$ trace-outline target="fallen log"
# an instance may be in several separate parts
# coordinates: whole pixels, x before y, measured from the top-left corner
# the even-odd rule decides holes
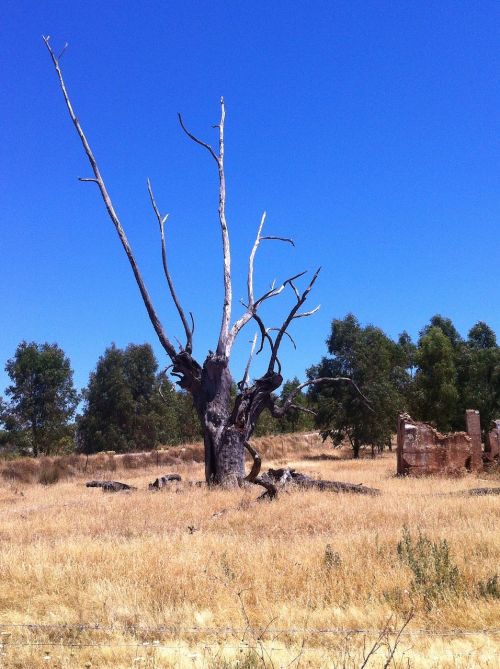
[[[167,474],[163,476],[158,478],[154,482],[149,484],[148,489],[151,490],[158,490],[164,487],[168,486],[168,484],[174,481],[181,481],[181,476],[178,474]]]
[[[318,479],[314,479],[293,469],[281,468],[283,469],[269,469],[267,475],[263,475],[269,480],[284,486],[291,483],[306,489],[315,488],[322,491],[329,490],[335,492],[343,492],[375,496],[381,494],[381,490],[359,484],[355,484],[336,481]]]
[[[496,495],[500,495],[500,487],[491,488],[493,487],[483,487],[481,488],[474,488],[462,491],[458,494],[470,496],[477,496]]]
[[[121,482],[108,480],[93,480],[86,483],[86,487],[98,487],[102,488],[104,492],[116,492],[125,491],[136,490],[136,488],[127,484]]]

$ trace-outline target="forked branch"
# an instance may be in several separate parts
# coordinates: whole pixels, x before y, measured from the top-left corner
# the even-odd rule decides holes
[[[168,266],[166,251],[166,244],[164,226],[169,214],[162,217],[155,200],[150,181],[148,178],[147,183],[148,191],[153,209],[158,221],[160,230],[161,243],[162,261],[164,272],[172,299],[180,316],[184,329],[186,337],[186,342],[184,350],[192,354],[192,341],[194,324],[190,327],[177,295],[175,289]]]
[[[309,312],[301,313],[297,313],[306,300],[319,274],[321,268],[318,268],[304,292],[301,295],[293,282],[299,275],[285,281],[283,285],[289,284],[291,287],[297,299],[296,303],[279,329],[272,348],[271,355],[268,367],[268,373],[272,373],[277,360],[278,353],[282,340],[285,335],[290,324],[294,319],[309,316],[316,312],[320,308],[317,307]]]
[[[248,384],[250,367],[252,362],[255,349],[257,341],[257,333],[256,333],[251,343],[251,347],[250,351],[249,356],[242,380],[237,384],[239,390],[242,391]]]
[[[220,102],[221,108],[221,114],[220,121],[217,127],[219,131],[219,154],[217,155],[212,147],[198,138],[189,131],[187,129],[180,114],[178,116],[181,127],[191,140],[205,148],[215,160],[218,166],[219,186],[219,203],[218,212],[222,238],[223,256],[224,298],[221,327],[217,348],[217,354],[228,357],[227,344],[231,314],[232,294],[231,261],[230,245],[228,229],[225,210],[226,206],[226,188],[224,166],[224,137],[225,109],[224,100],[221,96]]]
[[[98,165],[85,134],[76,116],[68,94],[58,59],[55,54],[50,44],[50,35],[43,38],[55,68],[68,112],[82,144],[95,178],[91,179],[80,179],[84,181],[96,182],[108,213],[120,239],[132,269],[144,303],[153,326],[161,344],[171,359],[175,360],[177,352],[167,336],[159,319],[148,292],[124,230],[118,217],[102,176]]]
[[[255,316],[260,305],[267,300],[280,294],[290,280],[283,282],[277,289],[273,283],[272,288],[256,300],[254,299],[254,269],[255,257],[261,241],[265,240],[278,241],[289,243],[293,246],[295,245],[292,239],[278,236],[264,236],[261,234],[266,218],[266,212],[263,212],[252,249],[249,256],[249,262],[247,280],[247,298],[246,311],[233,325],[229,333],[226,349],[226,355],[229,355],[233,344],[238,334],[247,323]],[[298,278],[300,274],[292,278]]]

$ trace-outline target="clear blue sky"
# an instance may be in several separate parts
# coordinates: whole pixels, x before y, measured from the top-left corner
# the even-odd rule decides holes
[[[464,336],[476,320],[485,320],[500,335],[499,192],[499,55],[500,3],[487,1],[393,2],[372,1],[198,2],[4,1],[1,12],[1,89],[0,276],[2,315],[0,343],[0,393],[8,381],[2,367],[22,339],[57,342],[71,358],[78,387],[84,386],[100,354],[111,343],[152,342],[162,364],[167,364],[146,315],[128,265],[94,185],[76,181],[91,174],[68,117],[41,34],[50,34],[55,49],[70,44],[61,62],[76,110],[95,152],[154,299],[172,338],[182,332],[168,299],[161,271],[157,226],[148,202],[145,181],[150,176],[162,211],[170,213],[168,232],[171,267],[183,304],[196,315],[195,352],[200,359],[216,345],[222,296],[216,172],[209,156],[181,133],[175,113],[181,111],[189,128],[207,140],[216,141],[211,125],[219,120],[218,98],[224,94],[227,107],[226,142],[229,223],[233,246],[235,298],[244,297],[247,257],[262,210],[268,210],[267,233],[294,237],[296,248],[268,243],[256,261],[257,288],[302,269],[324,267],[309,304],[322,304],[319,314],[296,323],[297,352],[284,343],[284,375],[304,377],[305,368],[323,356],[331,319],[353,311],[363,323],[372,322],[394,337],[405,328],[414,336],[436,311],[450,317]],[[253,330],[248,328],[235,352],[234,371],[240,373]],[[267,324],[276,324],[287,300],[267,311]]]

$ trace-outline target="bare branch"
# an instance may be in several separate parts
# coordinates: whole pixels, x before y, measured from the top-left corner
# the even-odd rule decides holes
[[[290,340],[295,350],[297,349],[296,343],[292,336],[286,331],[284,333]],[[279,331],[279,328],[267,328],[267,331]]]
[[[192,353],[192,340],[193,332],[190,328],[183,309],[177,296],[168,266],[166,251],[166,241],[165,239],[164,226],[169,214],[162,217],[156,203],[149,178],[147,182],[148,191],[153,209],[159,224],[161,241],[162,261],[164,272],[172,299],[175,305],[182,322],[186,336],[186,342],[185,349],[188,353]]]
[[[80,177],[77,179],[81,182],[90,182],[98,184],[98,183],[97,179],[93,178],[84,178]]]
[[[253,464],[250,472],[245,478],[246,481],[251,482],[255,482],[256,477],[259,475],[261,468],[262,462],[261,457],[257,450],[247,441],[245,441],[244,444],[246,448],[253,457]]]
[[[318,306],[311,310],[307,312],[298,313],[293,316],[293,319],[296,319],[310,316],[317,312],[320,308],[320,304]]]
[[[256,238],[249,257],[249,265],[247,283],[248,299],[248,303],[249,307],[254,303],[253,280],[254,265],[254,261],[255,255],[261,240],[262,239],[261,234],[265,221],[266,217],[266,212],[264,211],[262,215],[260,223],[258,229]]]
[[[246,311],[233,325],[229,334],[227,348],[228,352],[230,352],[235,339],[243,327],[248,323],[251,318],[255,318],[258,307],[265,301],[281,294],[285,288],[287,284],[293,285],[294,280],[304,275],[306,271],[302,272],[287,279],[276,289],[274,280],[270,290],[254,301],[253,290],[253,257],[261,239],[258,234],[251,255],[251,266],[249,263],[249,273],[248,286],[252,286],[249,292],[249,301],[248,305],[242,304],[246,307]],[[260,231],[263,222],[261,219]],[[262,346],[258,352],[259,354],[262,349]],[[250,274],[250,265],[252,269]]]
[[[291,409],[303,412],[303,413],[307,413],[316,416],[317,414],[318,413],[301,405],[293,404],[294,403],[290,404],[289,409]]]
[[[219,180],[219,218],[221,230],[223,249],[224,277],[224,301],[221,327],[217,349],[217,354],[228,356],[230,352],[227,348],[229,336],[229,328],[231,316],[232,296],[231,262],[230,245],[229,236],[225,212],[226,196],[226,191],[224,165],[224,137],[225,109],[224,100],[221,96],[220,102],[221,106],[221,116],[219,126],[219,158],[218,162]]]
[[[69,45],[67,42],[66,42],[63,48],[59,54],[57,58],[59,60],[61,59]]]
[[[319,274],[321,268],[318,268],[304,292],[300,296],[292,282],[299,277],[293,277],[285,281],[283,285],[290,284],[296,295],[298,295],[296,304],[291,311],[279,330],[274,343],[268,368],[269,373],[273,371],[277,358],[277,354],[283,338],[288,327],[297,313],[299,309],[306,300]]]
[[[180,113],[178,113],[178,117],[181,127],[188,137],[193,141],[198,144],[207,149],[217,163],[219,165],[219,158],[211,146],[199,139],[187,130]]]
[[[295,247],[295,245],[294,241],[290,238],[281,237],[277,236],[263,236],[259,239],[264,240],[270,240],[281,241],[289,243],[293,246]]]
[[[249,357],[247,363],[242,380],[237,384],[240,391],[244,389],[248,385],[249,372],[255,348],[257,341],[257,332],[252,340],[251,347]]]
[[[219,178],[219,203],[218,212],[222,238],[223,256],[224,298],[221,327],[217,348],[217,355],[229,357],[230,348],[228,348],[229,326],[231,314],[232,296],[231,264],[230,243],[225,211],[226,199],[226,190],[224,166],[224,137],[225,109],[224,100],[221,96],[220,102],[221,108],[221,116],[219,124],[215,126],[219,131],[219,155],[217,155],[211,146],[199,139],[187,130],[180,114],[177,115],[182,128],[189,138],[206,149],[217,162]]]
[[[92,169],[103,200],[108,213],[117,232],[130,264],[150,319],[162,346],[173,361],[177,354],[175,349],[166,334],[155,310],[139,269],[127,238],[109,195],[95,158],[87,139],[75,114],[68,94],[58,60],[51,47],[49,41],[50,37],[43,37],[46,46],[51,58],[58,77],[61,90],[71,119],[74,125]]]
[[[253,318],[257,323],[259,327],[261,334],[261,343],[259,348],[257,352],[257,356],[263,349],[265,339],[268,341],[272,350],[274,343],[268,332],[262,320],[258,314],[254,312]]]
[[[275,485],[259,476],[257,476],[252,482],[257,485],[259,485],[265,488],[266,492],[261,495],[258,499],[261,500],[268,498],[271,500],[277,497],[278,493],[277,487]]]

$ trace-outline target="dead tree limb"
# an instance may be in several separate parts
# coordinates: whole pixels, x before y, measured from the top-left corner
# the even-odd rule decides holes
[[[65,84],[58,60],[49,42],[50,36],[43,38],[55,68],[68,112],[74,125],[92,169],[95,179],[91,180],[97,184],[107,211],[117,232],[130,264],[150,319],[161,344],[171,359],[174,360],[176,356],[176,351],[165,332],[153,305],[125,232],[118,217],[95,158],[85,134],[74,112]]]
[[[226,183],[224,167],[224,140],[225,106],[223,97],[220,98],[221,116],[217,127],[219,131],[219,154],[217,155],[210,145],[200,140],[188,131],[180,113],[178,117],[182,128],[190,139],[207,149],[217,163],[219,180],[219,205],[218,209],[223,251],[223,267],[224,297],[221,327],[217,349],[217,355],[222,355],[228,358],[227,343],[231,316],[232,296],[231,258],[229,234],[226,217]]]
[[[182,477],[178,474],[168,474],[157,478],[153,483],[149,484],[148,489],[151,490],[158,490],[167,486],[172,482],[180,482]]]
[[[265,488],[266,492],[261,495],[258,499],[260,500],[268,498],[269,500],[273,500],[277,497],[278,493],[277,487],[269,480],[262,477],[256,477],[252,482],[257,485],[261,486]]]
[[[355,382],[348,377],[342,377],[320,377],[316,379],[310,380],[296,386],[287,397],[281,406],[274,404],[272,408],[272,412],[273,416],[280,418],[284,416],[290,408],[298,408],[298,405],[293,405],[293,401],[298,394],[305,388],[309,386],[329,383],[344,382],[351,385],[364,402],[369,410],[374,411],[369,400],[361,391]]]
[[[296,305],[291,310],[279,330],[273,345],[270,359],[268,367],[268,374],[273,372],[281,342],[286,331],[293,319],[297,317],[302,317],[302,315],[296,316],[297,312],[307,299],[308,296],[320,272],[321,268],[318,268],[307,287],[302,294],[299,294],[298,290],[293,282],[296,277],[286,280],[284,284],[289,284],[292,288],[297,298]],[[312,315],[319,307],[311,312]]]
[[[263,212],[254,243],[249,256],[249,260],[247,280],[247,298],[246,311],[233,325],[229,333],[226,347],[227,355],[229,355],[232,347],[237,336],[243,328],[256,314],[257,310],[265,301],[278,295],[283,291],[289,280],[284,281],[277,289],[274,285],[269,290],[256,300],[254,296],[254,264],[256,254],[262,240],[270,240],[286,242],[295,247],[293,240],[289,238],[276,236],[263,236],[261,234],[266,218],[266,212]],[[292,277],[297,278],[303,274]]]
[[[186,337],[186,342],[184,350],[191,354],[192,352],[192,342],[194,326],[194,322],[189,326],[185,313],[178,298],[168,266],[166,251],[166,244],[164,228],[168,214],[162,217],[156,203],[149,178],[148,178],[147,183],[148,191],[153,209],[159,223],[161,243],[162,262],[165,276],[171,296],[182,322]]]
[[[256,479],[260,472],[262,463],[261,457],[257,450],[246,440],[245,446],[248,451],[253,457],[253,464],[250,473],[247,475],[245,480],[249,482],[254,483]]]
[[[108,480],[93,480],[86,483],[86,487],[98,487],[102,488],[106,492],[116,492],[125,491],[136,490],[136,488],[127,484],[121,482]]]
[[[256,333],[251,343],[251,347],[248,360],[245,369],[242,380],[237,384],[239,390],[243,390],[248,384],[249,376],[249,372],[253,357],[255,348],[257,341],[257,333]]]
[[[336,481],[314,479],[293,469],[284,468],[282,469],[269,469],[267,473],[263,478],[284,485],[292,483],[302,488],[310,489],[314,488],[323,491],[343,492],[375,496],[381,494],[379,489],[373,488],[359,484],[354,484]]]

